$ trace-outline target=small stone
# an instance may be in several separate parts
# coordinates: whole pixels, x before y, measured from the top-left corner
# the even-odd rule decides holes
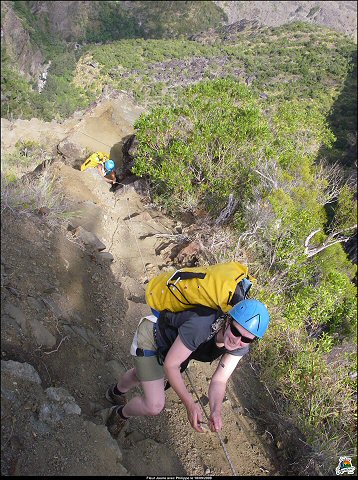
[[[204,475],[209,475],[211,472],[210,468],[208,466],[204,465]]]

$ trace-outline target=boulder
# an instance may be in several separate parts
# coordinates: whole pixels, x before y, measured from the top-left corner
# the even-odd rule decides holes
[[[137,153],[138,141],[134,134],[128,137],[124,142],[122,147],[123,159],[122,170],[124,175],[127,176],[131,174],[131,170],[133,166],[135,157]]]
[[[79,167],[79,163],[83,163],[85,159],[86,155],[86,149],[83,148],[67,139],[65,139],[57,145],[57,152],[62,156],[64,163],[73,167]]]

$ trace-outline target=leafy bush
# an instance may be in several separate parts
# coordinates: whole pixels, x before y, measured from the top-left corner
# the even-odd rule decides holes
[[[329,472],[337,461],[337,456],[342,449],[350,452],[354,455],[354,446],[356,405],[354,400],[356,389],[356,382],[350,378],[349,373],[356,371],[356,366],[352,346],[344,344],[344,350],[340,347],[346,353],[333,360],[335,351],[332,347],[332,340],[330,336],[324,334],[318,339],[312,338],[308,340],[305,331],[301,329],[298,323],[289,326],[284,322],[276,321],[268,331],[267,337],[270,347],[259,345],[254,352],[255,361],[262,366],[261,370],[262,378],[269,387],[275,390],[277,402],[285,413],[306,435],[309,442],[315,447],[317,451],[324,454],[327,462],[326,468]]]
[[[138,156],[136,157],[135,172],[139,175],[150,175],[156,193],[166,198],[168,208],[183,211],[183,205],[187,205],[187,195],[191,197],[194,191],[196,198],[196,207],[203,205],[214,213],[218,213],[225,204],[230,193],[234,193],[242,202],[245,196],[250,197],[253,183],[252,166],[252,158],[269,132],[267,124],[248,88],[228,80],[205,82],[187,89],[185,101],[179,106],[156,109],[146,117],[142,117],[135,125],[139,142]]]

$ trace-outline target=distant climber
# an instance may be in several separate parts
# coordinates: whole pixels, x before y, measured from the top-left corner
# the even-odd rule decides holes
[[[111,184],[111,188],[110,191],[115,191],[120,185],[121,178],[117,175],[115,171],[116,165],[114,161],[110,159],[108,154],[101,152],[96,152],[86,159],[86,160],[81,166],[81,172],[91,167],[96,168],[99,174],[103,177],[106,182]]]

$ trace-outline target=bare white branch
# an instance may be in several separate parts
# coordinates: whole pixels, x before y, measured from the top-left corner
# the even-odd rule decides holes
[[[309,245],[309,243],[312,238],[317,232],[321,230],[321,229],[316,230],[308,235],[305,241],[305,255],[309,258],[315,255],[321,251],[335,244],[340,243],[345,243],[350,239],[352,235],[343,235],[343,233],[347,231],[356,229],[358,225],[353,225],[355,226],[348,227],[339,231],[331,232],[322,244],[322,245],[315,247]]]
[[[276,190],[278,188],[278,184],[277,181],[267,175],[263,174],[263,173],[256,169],[254,169],[255,172],[264,178],[271,183]]]

